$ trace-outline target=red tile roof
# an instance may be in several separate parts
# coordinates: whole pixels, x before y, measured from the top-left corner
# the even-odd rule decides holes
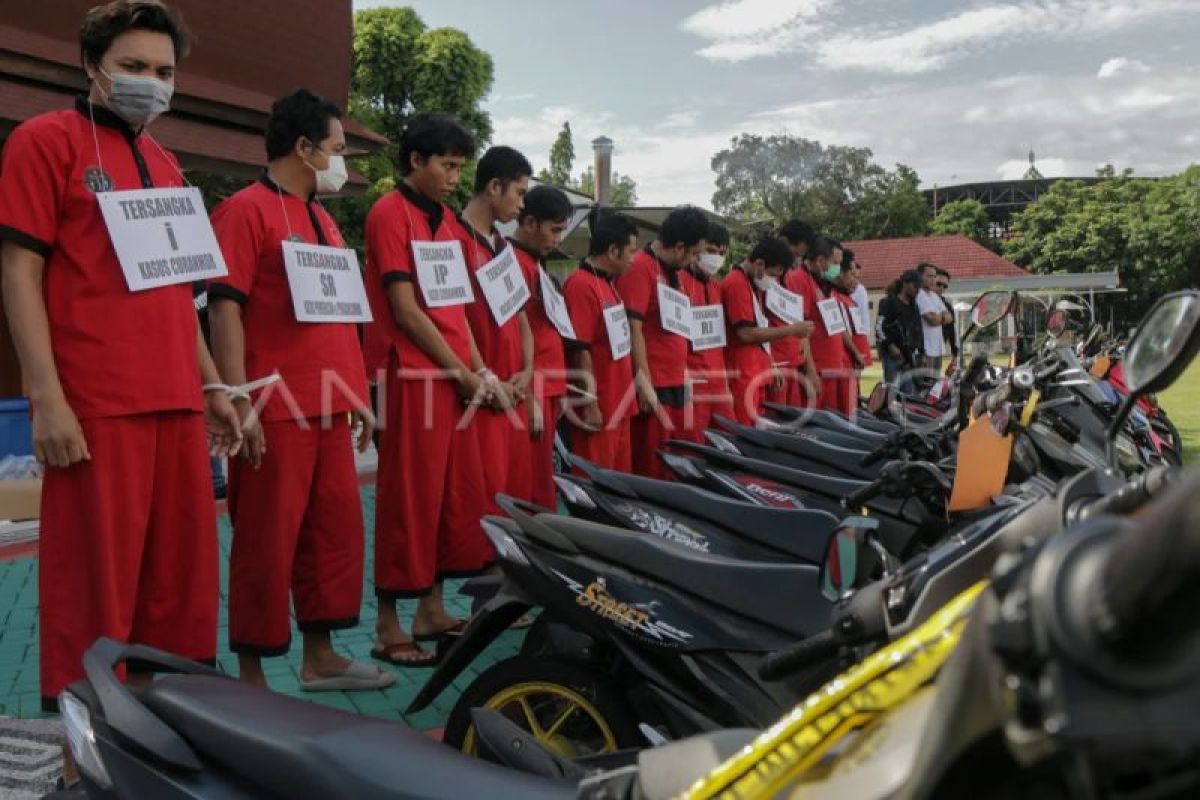
[[[970,279],[1016,277],[1029,276],[1028,272],[963,235],[934,236],[877,240],[847,241],[843,245],[854,252],[856,260],[862,268],[862,279],[869,290],[883,290],[904,272],[925,261],[948,271],[952,278]]]

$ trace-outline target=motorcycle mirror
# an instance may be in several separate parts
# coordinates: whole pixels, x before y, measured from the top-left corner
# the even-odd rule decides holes
[[[1065,310],[1059,308],[1053,310],[1048,314],[1045,327],[1048,333],[1055,337],[1059,336],[1067,329],[1068,315]]]
[[[1016,304],[1016,293],[1008,291],[991,291],[983,294],[976,300],[970,311],[970,318],[972,323],[976,328],[983,329],[993,326],[1011,314]]]
[[[872,566],[879,559],[871,543],[871,532],[878,528],[878,520],[866,517],[852,517],[844,520],[841,526],[831,534],[827,542],[819,572],[818,581],[823,596],[833,602],[865,584],[875,571]]]
[[[1116,463],[1114,445],[1116,438],[1138,399],[1146,394],[1160,392],[1169,387],[1190,364],[1200,346],[1200,291],[1190,290],[1168,295],[1160,299],[1141,321],[1126,350],[1124,364],[1126,383],[1130,390],[1108,431],[1108,455],[1110,463]]]

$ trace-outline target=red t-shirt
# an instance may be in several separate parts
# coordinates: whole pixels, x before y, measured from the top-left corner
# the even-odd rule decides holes
[[[721,284],[721,295],[726,317],[727,333],[727,346],[725,350],[725,359],[729,371],[738,373],[742,380],[747,380],[772,369],[772,355],[768,353],[761,343],[746,344],[737,339],[736,330],[745,327],[759,327],[758,317],[755,312],[754,300],[758,299],[760,312],[762,308],[762,301],[757,290],[741,268],[737,267],[731,270]]]
[[[418,304],[434,324],[450,348],[469,370],[471,363],[471,336],[466,314],[466,304],[429,308],[425,302],[415,269],[413,243],[417,241],[456,242],[458,226],[450,209],[419,194],[402,182],[397,190],[389,193],[374,204],[366,219],[366,287],[372,310],[374,332],[366,338],[372,350],[368,355],[368,367],[380,355],[379,342],[386,342],[388,347],[396,352],[401,369],[422,370],[439,370],[440,366],[409,338],[397,323],[387,293],[387,286],[396,281],[413,282]]]
[[[860,312],[852,296],[838,288],[834,288],[833,295],[844,308],[847,327],[851,334],[855,348],[863,359],[866,365],[871,365],[869,341],[866,336],[855,333],[854,318]],[[852,366],[852,360],[846,355],[845,366]]]
[[[802,295],[804,300],[805,319],[814,322],[815,327],[810,339],[810,347],[817,370],[836,369],[845,366],[846,356],[841,334],[830,337],[827,333],[817,303],[828,298],[826,293],[806,268],[796,268],[788,272],[785,281],[785,288]]]
[[[597,389],[598,405],[606,424],[615,421],[614,416],[619,409],[622,419],[633,415],[637,408],[636,401],[632,399],[633,371],[631,354],[614,361],[603,311],[622,302],[609,277],[585,262],[564,281],[564,298],[577,338],[570,346],[587,348],[590,353]]]
[[[616,280],[616,287],[625,303],[630,320],[641,320],[651,381],[655,388],[683,387],[685,383],[685,370],[690,342],[685,338],[662,328],[657,288],[661,282],[681,291],[679,271],[667,266],[654,256],[649,245],[636,254],[629,268]]]
[[[803,363],[803,353],[800,338],[795,336],[789,336],[782,339],[778,339],[771,343],[773,362],[785,368],[794,368]],[[786,327],[791,323],[786,323],[765,307],[764,300],[764,312],[772,328]]]
[[[180,187],[183,183],[176,160],[157,145],[146,132],[135,136],[125,123],[104,107],[94,107],[94,132],[86,101],[81,98],[74,109],[45,113],[18,126],[5,143],[0,171],[0,237],[45,257],[43,284],[53,357],[68,404],[80,419],[121,416],[169,410],[200,410],[203,406],[197,354],[198,324],[189,283],[135,292],[130,292],[93,191]]]
[[[476,233],[465,220],[460,218],[455,221],[457,235],[462,246],[471,280],[475,299],[466,309],[467,318],[481,357],[485,366],[495,372],[500,380],[508,380],[522,369],[523,365],[519,315],[515,314],[503,325],[498,326],[475,273],[501,253],[508,244],[502,237],[493,232],[490,239]]]
[[[540,273],[542,266],[540,257],[516,241],[511,241],[530,292],[530,299],[524,308],[534,341],[534,359],[535,371],[541,375],[543,396],[550,398],[561,396],[566,392],[565,370],[566,364],[562,337],[546,314],[543,303]]]
[[[726,370],[725,357],[725,348],[716,347],[695,352],[689,345],[687,364],[688,371],[702,376],[706,382],[702,391],[706,395],[722,394],[726,389],[728,384],[723,372]],[[721,284],[710,276],[690,270],[681,270],[679,274],[682,290],[689,298],[693,306],[722,305]]]
[[[230,275],[209,283],[209,298],[227,298],[241,304],[245,339],[246,379],[252,381],[278,371],[282,381],[263,390],[267,398],[260,415],[266,421],[329,415],[367,406],[366,380],[355,324],[297,322],[282,253],[282,242],[289,240],[345,248],[345,243],[332,217],[314,200],[307,201],[277,189],[265,172],[259,181],[222,202],[213,212],[212,220]]]

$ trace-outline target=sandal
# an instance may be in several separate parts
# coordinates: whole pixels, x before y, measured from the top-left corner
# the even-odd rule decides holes
[[[464,631],[467,625],[467,621],[463,620],[458,620],[455,625],[437,632],[421,634],[413,633],[413,639],[418,642],[431,642],[438,641],[445,637],[451,637],[461,635]]]
[[[530,628],[534,623],[535,619],[527,614],[523,614],[520,618],[509,626],[509,630],[524,630]]]
[[[430,653],[412,641],[388,645],[376,644],[369,653],[372,658],[395,667],[408,668],[423,668],[436,666],[441,657],[436,653]],[[418,658],[402,657],[416,654],[423,656]]]
[[[391,686],[395,681],[395,677],[389,672],[358,661],[351,661],[345,670],[338,675],[308,680],[302,678],[299,682],[301,690],[307,692],[380,690]]]

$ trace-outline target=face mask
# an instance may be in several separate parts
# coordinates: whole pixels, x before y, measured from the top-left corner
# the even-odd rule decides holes
[[[758,288],[763,291],[767,291],[769,288],[777,283],[777,279],[773,276],[768,275],[764,275],[754,280],[757,287]]]
[[[823,273],[823,277],[827,280],[832,282],[838,278],[841,273],[841,269],[840,265],[834,264],[830,264]]]
[[[704,253],[700,255],[698,264],[699,268],[706,274],[711,276],[721,269],[724,263],[724,259],[721,255],[712,253]]]
[[[317,191],[324,193],[336,193],[340,191],[347,181],[349,176],[344,157],[340,155],[329,155],[329,167],[324,170],[313,167],[316,174]]]
[[[173,94],[173,87],[155,78],[122,74],[110,75],[101,68],[101,73],[111,81],[111,91],[106,94],[106,105],[116,114],[134,128],[139,128],[149,124],[157,118],[168,111]]]

